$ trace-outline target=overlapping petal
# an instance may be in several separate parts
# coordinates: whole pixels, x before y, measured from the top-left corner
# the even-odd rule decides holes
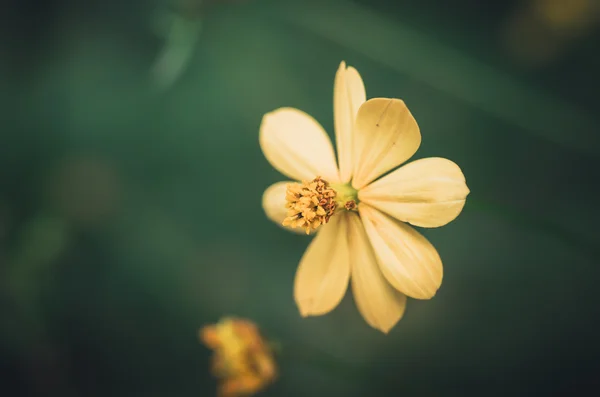
[[[386,279],[379,268],[372,248],[369,242],[362,223],[358,215],[354,213],[348,213],[349,223],[348,235],[349,241],[351,268],[351,283],[353,293],[358,309],[367,323],[374,328],[386,333],[400,320],[404,313],[406,305],[406,296],[394,289]]]
[[[352,184],[354,188],[360,189],[383,174],[408,160],[417,150],[420,145],[421,137],[418,125],[403,101],[398,99],[375,98],[367,101],[359,108],[354,129],[354,173]]]
[[[441,285],[443,274],[442,262],[435,248],[426,238],[409,225],[399,222],[362,202],[359,205],[359,212],[381,270],[388,282],[399,291],[410,297],[418,299],[428,299],[433,297]]]
[[[401,221],[422,227],[437,227],[445,225],[456,218],[463,209],[469,191],[462,171],[454,162],[443,158],[425,158],[407,164],[362,189],[358,196],[361,201],[386,213]]]
[[[353,129],[357,113],[359,108],[366,100],[366,91],[361,76],[355,68],[346,66],[345,62],[341,62],[334,81],[334,122],[340,174],[340,181],[345,184],[351,180],[354,166],[353,157]]]
[[[294,297],[302,316],[313,316],[325,314],[335,308],[343,298],[348,285],[350,274],[350,265],[348,241],[347,237],[348,231],[348,221],[345,216],[334,216],[322,229],[309,245],[301,260],[296,274],[294,288]]]
[[[265,156],[272,166],[285,175],[296,180],[311,180],[318,175],[331,182],[339,182],[339,176],[333,147],[329,138],[321,125],[309,115],[297,109],[291,108],[281,108],[264,115],[260,128],[259,139],[261,147]]]
[[[287,186],[291,183],[296,183],[292,181],[285,181],[281,182],[278,182],[268,187],[263,194],[262,205],[267,217],[281,227],[298,234],[305,234],[305,230],[302,228],[293,228],[289,226],[283,226],[282,223],[287,215],[286,200],[286,194]],[[318,232],[317,228],[314,232]]]

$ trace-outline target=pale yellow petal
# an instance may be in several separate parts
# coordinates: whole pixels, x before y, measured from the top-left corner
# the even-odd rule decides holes
[[[353,167],[353,154],[352,137],[354,124],[359,107],[366,101],[366,91],[361,76],[355,68],[346,66],[345,62],[341,62],[335,78],[334,87],[334,120],[340,175],[341,182],[346,183],[350,181],[352,177]]]
[[[410,226],[398,221],[361,202],[359,206],[359,212],[367,234],[371,243],[380,268],[386,279],[394,288],[410,297],[418,299],[428,299],[433,297],[441,285],[443,274],[442,262],[436,250],[427,239]]]
[[[405,165],[393,172],[365,187],[358,194],[360,201],[370,205],[388,214],[401,221],[422,227],[438,227],[446,224],[455,219],[463,209],[469,191],[462,170],[453,162],[443,158],[425,158]]]
[[[348,222],[345,216],[337,215],[332,217],[329,223],[321,227],[319,234],[312,240],[300,262],[295,279],[294,292],[295,300],[302,316],[313,316],[325,314],[335,308],[343,298],[349,282],[350,272],[349,254],[347,236]]]
[[[374,98],[364,103],[360,108],[357,115],[354,131],[354,174],[352,184],[354,188],[360,189],[386,172],[398,166],[408,160],[417,150],[420,145],[421,137],[418,125],[403,101],[398,99]]]
[[[311,180],[319,176],[331,182],[338,182],[339,178],[333,146],[328,136],[320,124],[309,115],[297,109],[291,108],[281,108],[264,115],[260,128],[259,141],[264,154],[273,167],[285,175],[296,180]]]
[[[292,181],[285,181],[283,182],[278,182],[268,187],[263,194],[262,203],[263,208],[268,218],[284,229],[300,234],[305,234],[305,229],[301,228],[302,227],[293,228],[289,226],[283,226],[282,223],[287,215],[287,210],[285,206],[286,202],[285,198],[286,194],[287,186],[292,183],[297,183]],[[315,229],[313,233],[318,231],[320,229]]]
[[[363,225],[358,215],[354,213],[349,213],[349,238],[351,269],[351,283],[353,293],[358,309],[367,323],[374,328],[386,333],[402,318],[406,305],[406,296],[393,288],[385,278],[378,266],[373,250],[365,232]]]

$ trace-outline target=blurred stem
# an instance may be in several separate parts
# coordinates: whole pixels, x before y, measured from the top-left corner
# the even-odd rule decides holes
[[[68,378],[66,367],[66,361],[49,336],[44,316],[42,291],[47,275],[54,271],[52,266],[64,251],[69,239],[69,227],[63,219],[45,214],[38,214],[24,225],[19,236],[15,252],[8,259],[2,287],[6,289],[14,313],[8,319],[10,349],[18,353],[21,358],[21,369],[30,382],[30,386],[40,395],[49,395],[60,394],[64,396],[75,395]]]
[[[45,339],[45,331],[42,306],[42,289],[48,274],[54,271],[51,267],[64,250],[68,241],[68,226],[62,219],[44,214],[39,214],[27,222],[21,230],[14,253],[8,258],[4,274],[3,273],[5,288],[17,316],[14,320],[17,340],[24,346],[35,345],[36,341]]]

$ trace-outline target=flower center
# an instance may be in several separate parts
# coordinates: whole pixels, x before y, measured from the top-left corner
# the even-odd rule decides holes
[[[358,200],[357,195],[358,195],[358,191],[348,184],[332,184],[332,188],[337,192],[336,201],[339,207],[343,207],[349,211],[357,211]]]
[[[289,184],[286,193],[286,208],[288,209],[287,216],[283,222],[283,226],[291,226],[292,228],[303,227],[308,235],[311,231],[328,222],[331,216],[333,216],[337,209],[356,210],[357,202],[357,191],[350,186],[346,185],[331,185],[320,177],[317,177],[313,180],[300,183]]]

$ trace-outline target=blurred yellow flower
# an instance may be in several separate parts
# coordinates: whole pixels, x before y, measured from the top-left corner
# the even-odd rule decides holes
[[[263,207],[268,217],[289,230],[304,232],[321,229],[309,246],[301,260],[295,277],[294,296],[302,316],[322,315],[334,309],[343,298],[350,280],[358,309],[368,324],[386,333],[399,321],[405,310],[406,296],[418,299],[431,299],[440,287],[443,273],[442,262],[436,250],[427,239],[406,223],[422,227],[439,227],[455,219],[462,210],[469,192],[461,169],[452,161],[441,158],[426,158],[412,162],[382,177],[386,173],[404,163],[417,151],[421,141],[419,127],[403,101],[398,99],[377,98],[367,101],[364,84],[357,70],[342,62],[336,74],[334,85],[334,120],[338,159],[337,164],[332,143],[321,125],[308,114],[293,108],[281,108],[264,115],[260,129],[260,145],[265,156],[274,168],[299,183],[289,181],[276,183],[268,188],[263,195]]]
[[[251,396],[263,389],[276,378],[276,368],[274,358],[269,345],[263,339],[256,325],[249,320],[234,318],[224,318],[216,324],[203,327],[200,331],[200,339],[208,347],[214,351],[212,362],[212,374],[221,380],[217,393],[217,397],[232,397]]]

